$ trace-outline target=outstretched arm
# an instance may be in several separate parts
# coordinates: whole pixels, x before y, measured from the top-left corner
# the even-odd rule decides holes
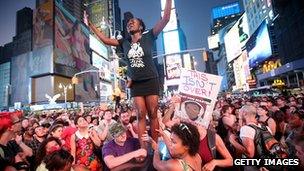
[[[106,36],[100,31],[89,21],[89,26],[92,30],[103,43],[107,45],[113,46],[117,46],[119,45],[119,41],[117,39],[113,39],[109,38]]]
[[[166,4],[164,10],[164,14],[161,20],[154,26],[153,31],[154,36],[160,35],[159,34],[164,28],[166,26],[170,19],[171,12],[172,0],[166,0]]]

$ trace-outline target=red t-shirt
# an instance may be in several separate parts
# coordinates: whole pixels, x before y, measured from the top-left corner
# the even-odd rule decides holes
[[[64,128],[61,136],[62,140],[66,141],[65,142],[63,146],[65,149],[70,151],[70,141],[71,137],[77,130],[77,128],[71,127],[68,127]]]

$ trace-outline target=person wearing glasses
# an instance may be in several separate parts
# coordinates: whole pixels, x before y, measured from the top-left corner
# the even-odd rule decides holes
[[[171,129],[171,137],[170,135],[171,142],[169,147],[169,151],[172,158],[166,161],[162,161],[160,158],[159,148],[155,141],[152,141],[152,147],[154,150],[153,165],[155,169],[162,171],[162,170],[171,171],[201,171],[201,158],[198,153],[199,149],[200,139],[200,135],[198,131],[197,127],[189,123],[181,122],[181,123],[173,125]]]
[[[128,84],[127,84],[131,91],[131,95],[134,99],[134,103],[137,109],[138,121],[139,137],[142,137],[146,130],[146,115],[148,114],[151,122],[150,122],[152,137],[155,142],[158,138],[158,134],[155,130],[159,128],[159,122],[158,124],[157,114],[159,94],[159,78],[157,69],[152,59],[153,55],[152,51],[154,43],[158,36],[166,26],[170,19],[171,8],[172,4],[172,0],[166,0],[164,14],[161,20],[155,25],[153,29],[146,31],[144,22],[140,19],[136,18],[130,19],[127,24],[127,29],[130,34],[130,38],[124,38],[119,40],[115,39],[108,38],[93,25],[89,23],[90,28],[94,31],[101,41],[108,45],[114,46],[118,47],[123,50],[128,65],[127,74],[130,79],[128,79]],[[146,148],[146,144],[140,138],[141,146]]]

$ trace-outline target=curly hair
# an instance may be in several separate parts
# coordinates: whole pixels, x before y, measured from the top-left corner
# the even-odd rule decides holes
[[[176,124],[171,128],[171,132],[178,136],[182,141],[182,144],[189,147],[189,155],[194,156],[195,156],[196,153],[198,153],[200,141],[200,135],[198,131],[197,127],[189,123],[185,122],[181,122],[180,124]]]

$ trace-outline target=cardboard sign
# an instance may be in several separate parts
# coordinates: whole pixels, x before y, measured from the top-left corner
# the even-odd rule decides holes
[[[191,121],[199,124],[207,128],[208,128],[214,107],[220,88],[222,77],[201,72],[193,70],[183,69],[182,68],[181,73],[179,88],[179,93],[181,100],[180,106],[176,113],[183,119],[187,119]]]

